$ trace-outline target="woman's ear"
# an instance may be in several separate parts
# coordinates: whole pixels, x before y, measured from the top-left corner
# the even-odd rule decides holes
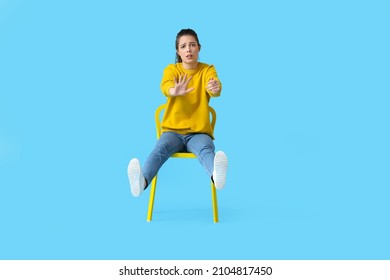
[[[201,49],[201,45],[199,43],[199,52]]]

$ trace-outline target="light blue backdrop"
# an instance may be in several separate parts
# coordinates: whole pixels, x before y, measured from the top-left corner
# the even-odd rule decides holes
[[[390,259],[389,195],[390,179],[389,125],[390,77],[389,41],[390,9],[388,1],[217,1],[88,1],[2,0],[0,7],[0,259]],[[165,100],[159,88],[163,68],[175,59],[174,41],[177,31],[188,27],[197,30],[202,46],[199,60],[215,65],[223,84],[223,95],[210,103],[218,112],[215,145],[230,156],[227,188],[219,192],[220,224],[213,224],[209,183],[205,172],[196,160],[171,159],[161,168],[153,223],[145,222],[149,191],[138,199],[131,197],[126,172],[128,161],[137,156],[143,163],[155,143],[153,112]]]

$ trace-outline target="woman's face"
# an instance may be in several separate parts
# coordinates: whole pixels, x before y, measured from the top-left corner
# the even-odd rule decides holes
[[[177,52],[180,57],[181,57],[182,61],[182,63],[187,65],[190,66],[196,66],[198,61],[198,56],[200,49],[200,48],[194,36],[189,35],[184,35],[179,38],[179,40]]]

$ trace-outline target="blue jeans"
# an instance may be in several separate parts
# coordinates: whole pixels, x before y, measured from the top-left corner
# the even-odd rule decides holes
[[[214,166],[215,147],[212,138],[206,134],[191,134],[183,135],[172,132],[165,132],[159,138],[155,147],[145,162],[143,169],[143,175],[149,185],[161,167],[171,155],[177,152],[190,152],[196,155],[197,158],[206,170],[207,174],[211,177],[213,172]]]

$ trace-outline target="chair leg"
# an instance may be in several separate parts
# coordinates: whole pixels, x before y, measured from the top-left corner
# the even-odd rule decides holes
[[[155,193],[157,181],[157,174],[153,179],[152,181],[150,193],[149,203],[148,207],[147,220],[149,223],[152,219],[152,217],[154,202]]]
[[[211,182],[212,199],[213,213],[214,223],[217,223],[219,221],[218,216],[218,209],[217,196],[216,189],[213,182]]]

